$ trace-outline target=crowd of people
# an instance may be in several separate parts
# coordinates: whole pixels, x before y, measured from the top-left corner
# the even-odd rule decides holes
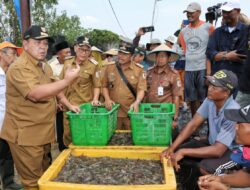
[[[39,189],[37,182],[52,162],[51,153],[51,144],[57,141],[59,150],[62,151],[68,147],[71,142],[71,134],[66,112],[71,111],[79,113],[81,104],[90,102],[96,106],[104,104],[107,109],[112,109],[112,105],[116,103],[120,104],[118,112],[117,129],[124,130],[130,129],[130,120],[127,113],[131,109],[138,113],[140,103],[172,103],[176,108],[172,123],[173,135],[173,143],[161,153],[161,157],[167,157],[175,167],[178,189],[224,190],[234,187],[247,189],[250,185],[250,143],[248,139],[250,131],[250,68],[250,26],[240,21],[240,5],[238,1],[232,0],[224,3],[221,8],[222,12],[222,25],[215,29],[212,24],[200,20],[201,6],[196,2],[190,3],[184,11],[189,22],[188,26],[183,24],[178,36],[170,35],[166,38],[164,43],[157,39],[153,39],[146,45],[146,49],[139,46],[139,41],[145,33],[143,27],[139,29],[132,43],[122,41],[117,50],[115,47],[105,52],[91,45],[88,38],[84,36],[77,37],[73,46],[70,46],[66,39],[62,37],[55,40],[49,36],[45,28],[38,25],[32,25],[25,32],[23,36],[22,47],[18,47],[10,42],[0,42],[0,177],[3,189],[17,189],[34,190]],[[192,117],[186,125],[178,129],[180,110],[190,110]],[[208,138],[198,138],[193,135],[205,122],[208,126]],[[46,59],[49,43],[53,43],[55,55],[49,60]],[[22,184],[14,183],[14,163]]]

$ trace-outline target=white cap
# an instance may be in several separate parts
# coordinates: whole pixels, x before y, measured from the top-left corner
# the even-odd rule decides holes
[[[221,7],[221,10],[228,11],[232,11],[234,9],[240,9],[240,5],[239,0],[230,0],[232,1],[228,1],[222,4],[224,5]]]
[[[183,11],[183,13],[187,12],[191,12],[192,13],[197,11],[201,11],[201,7],[199,3],[195,2],[190,3],[187,7],[187,9]]]
[[[177,40],[177,38],[175,36],[171,35],[169,36],[165,39],[165,41],[169,41],[170,43],[175,44]]]

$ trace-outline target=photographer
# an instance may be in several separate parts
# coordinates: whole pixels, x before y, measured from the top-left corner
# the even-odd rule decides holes
[[[209,40],[207,49],[206,53],[207,57],[211,60],[211,65],[210,65],[212,73],[206,73],[211,75],[217,71],[223,69],[230,70],[236,74],[239,78],[242,72],[242,69],[244,65],[244,61],[246,57],[247,45],[247,26],[239,22],[239,17],[241,9],[239,3],[236,1],[229,1],[224,3],[222,7],[223,25],[215,30]]]
[[[152,32],[154,31],[154,27],[152,26],[148,27],[140,27],[134,39],[133,40],[133,45],[134,47],[138,47],[139,46],[139,42],[141,38],[142,35],[145,35],[146,32]],[[147,55],[148,52],[153,50],[155,48],[161,44],[161,41],[158,39],[151,39],[149,43],[146,44],[146,54]],[[144,70],[147,71],[150,67],[154,66],[154,62],[150,59],[148,59],[146,55],[145,57],[144,62],[143,66],[144,64]]]

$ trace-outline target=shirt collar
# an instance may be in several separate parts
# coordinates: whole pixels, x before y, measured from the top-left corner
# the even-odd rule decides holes
[[[131,62],[128,68],[133,69],[135,63]]]
[[[25,58],[30,62],[35,65],[39,65],[37,64],[41,61],[39,61],[34,58],[29,54],[25,51],[22,51],[24,52],[20,55]]]
[[[56,66],[57,65],[60,64],[59,59],[58,61],[58,56],[57,55],[53,56],[53,59],[52,57],[53,61],[55,61]]]
[[[221,114],[229,104],[233,99],[233,95],[231,95],[226,101],[223,106],[219,111],[219,114]]]
[[[164,70],[163,70],[158,74],[164,73],[162,72],[169,73],[170,69],[167,65]],[[158,73],[157,68],[157,66],[154,67],[154,72]],[[168,64],[168,63],[167,62],[167,64]]]
[[[134,62],[130,62],[130,64],[124,68],[124,70],[129,69],[133,70],[133,69],[135,65],[134,66],[135,63]],[[121,64],[118,63],[120,66],[121,68]]]
[[[235,30],[239,30],[239,31],[243,29],[244,26],[245,25],[240,22],[238,22],[236,26]],[[223,25],[222,28],[223,26],[224,31],[229,32],[228,27],[227,25]]]

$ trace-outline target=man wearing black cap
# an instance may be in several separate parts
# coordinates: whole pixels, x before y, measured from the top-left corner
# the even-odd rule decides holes
[[[70,47],[67,41],[65,41],[63,36],[62,35],[61,39],[57,39],[59,40],[55,42],[54,46],[54,50],[56,54],[52,59],[48,61],[49,65],[50,65],[53,72],[53,77],[55,80],[59,80],[59,77],[63,68],[65,59],[67,59],[71,58],[71,52]],[[66,147],[63,142],[63,113],[62,109],[63,109],[61,104],[57,104],[56,126],[57,137],[58,147],[60,151],[64,150]]]
[[[80,111],[79,107],[70,104],[63,94],[62,91],[77,78],[80,69],[78,66],[76,69],[68,68],[64,79],[56,82],[52,82],[52,71],[50,67],[45,61],[48,48],[48,41],[52,40],[48,35],[45,29],[40,26],[34,25],[29,28],[24,34],[23,39],[23,52],[19,58],[10,66],[7,75],[7,86],[6,97],[7,101],[5,117],[0,137],[8,142],[13,158],[17,170],[25,190],[38,190],[38,186],[37,182],[49,165],[50,160],[47,155],[50,151],[51,142],[55,142],[55,131],[54,127],[56,108],[56,96],[59,101],[71,110],[76,112]]]
[[[234,129],[235,122],[229,120],[225,118],[224,113],[225,109],[231,108],[234,109],[238,109],[239,105],[235,101],[231,95],[233,91],[237,86],[238,81],[236,75],[230,71],[224,70],[220,70],[212,76],[206,76],[209,82],[208,93],[207,97],[197,111],[193,118],[181,132],[171,146],[163,152],[162,156],[170,157],[174,166],[177,170],[184,168],[194,172],[192,175],[192,179],[190,178],[185,179],[186,183],[182,181],[183,185],[189,186],[191,190],[197,189],[197,177],[202,174],[214,173],[218,166],[228,162],[230,159],[230,150],[233,146],[233,142],[235,135],[235,127]],[[209,120],[209,135],[208,140],[202,141],[191,139],[184,143],[192,134],[195,130],[199,128],[205,120]],[[177,174],[177,176],[184,171],[180,170]]]
[[[72,104],[79,105],[90,102],[95,105],[99,105],[99,97],[101,85],[101,74],[98,68],[98,62],[91,58],[90,59],[91,51],[91,46],[88,40],[85,36],[81,36],[77,38],[74,49],[76,55],[69,59],[64,62],[64,68],[61,74],[60,78],[64,78],[64,74],[68,66],[76,67],[78,64],[80,67],[80,76],[78,80],[74,81],[65,91],[65,95],[69,100]],[[68,120],[66,115],[64,115],[64,131],[63,140],[65,145],[67,146],[72,142],[71,137],[69,125]]]
[[[138,47],[136,47],[133,55],[132,60],[136,63],[138,63],[144,66],[144,70],[147,70],[148,68],[145,69],[145,65],[146,67],[149,66],[145,64],[144,60],[145,56],[145,52],[142,48]]]
[[[49,63],[51,67],[53,72],[53,77],[54,75],[55,79],[59,79],[59,77],[63,68],[64,62],[66,57],[67,58],[71,58],[71,52],[70,47],[67,41],[63,40],[59,40],[61,41],[57,41],[54,45],[54,49],[56,54],[48,63]]]
[[[227,175],[217,176],[213,175],[209,175],[203,176],[199,178],[199,186],[201,190],[211,189],[222,190],[234,189],[243,190],[250,190],[250,137],[249,139],[250,133],[250,104],[240,109],[229,109],[225,110],[225,117],[230,120],[237,122],[235,126],[236,130],[236,143],[242,145],[241,148],[233,152],[231,156],[232,160],[244,168],[232,174]],[[239,187],[237,188],[229,188],[231,187]]]
[[[118,129],[123,129],[127,130],[130,129],[130,121],[127,114],[128,111],[131,107],[136,112],[138,111],[138,107],[140,103],[144,97],[145,92],[147,88],[146,81],[146,76],[144,71],[143,66],[137,63],[131,62],[131,59],[134,52],[134,48],[130,45],[126,44],[121,46],[118,51],[118,63],[108,65],[106,69],[104,74],[103,85],[104,86],[103,90],[103,94],[105,98],[105,102],[106,106],[110,109],[114,103],[119,103],[120,107],[118,111]],[[125,80],[127,80],[127,85],[125,81]]]

